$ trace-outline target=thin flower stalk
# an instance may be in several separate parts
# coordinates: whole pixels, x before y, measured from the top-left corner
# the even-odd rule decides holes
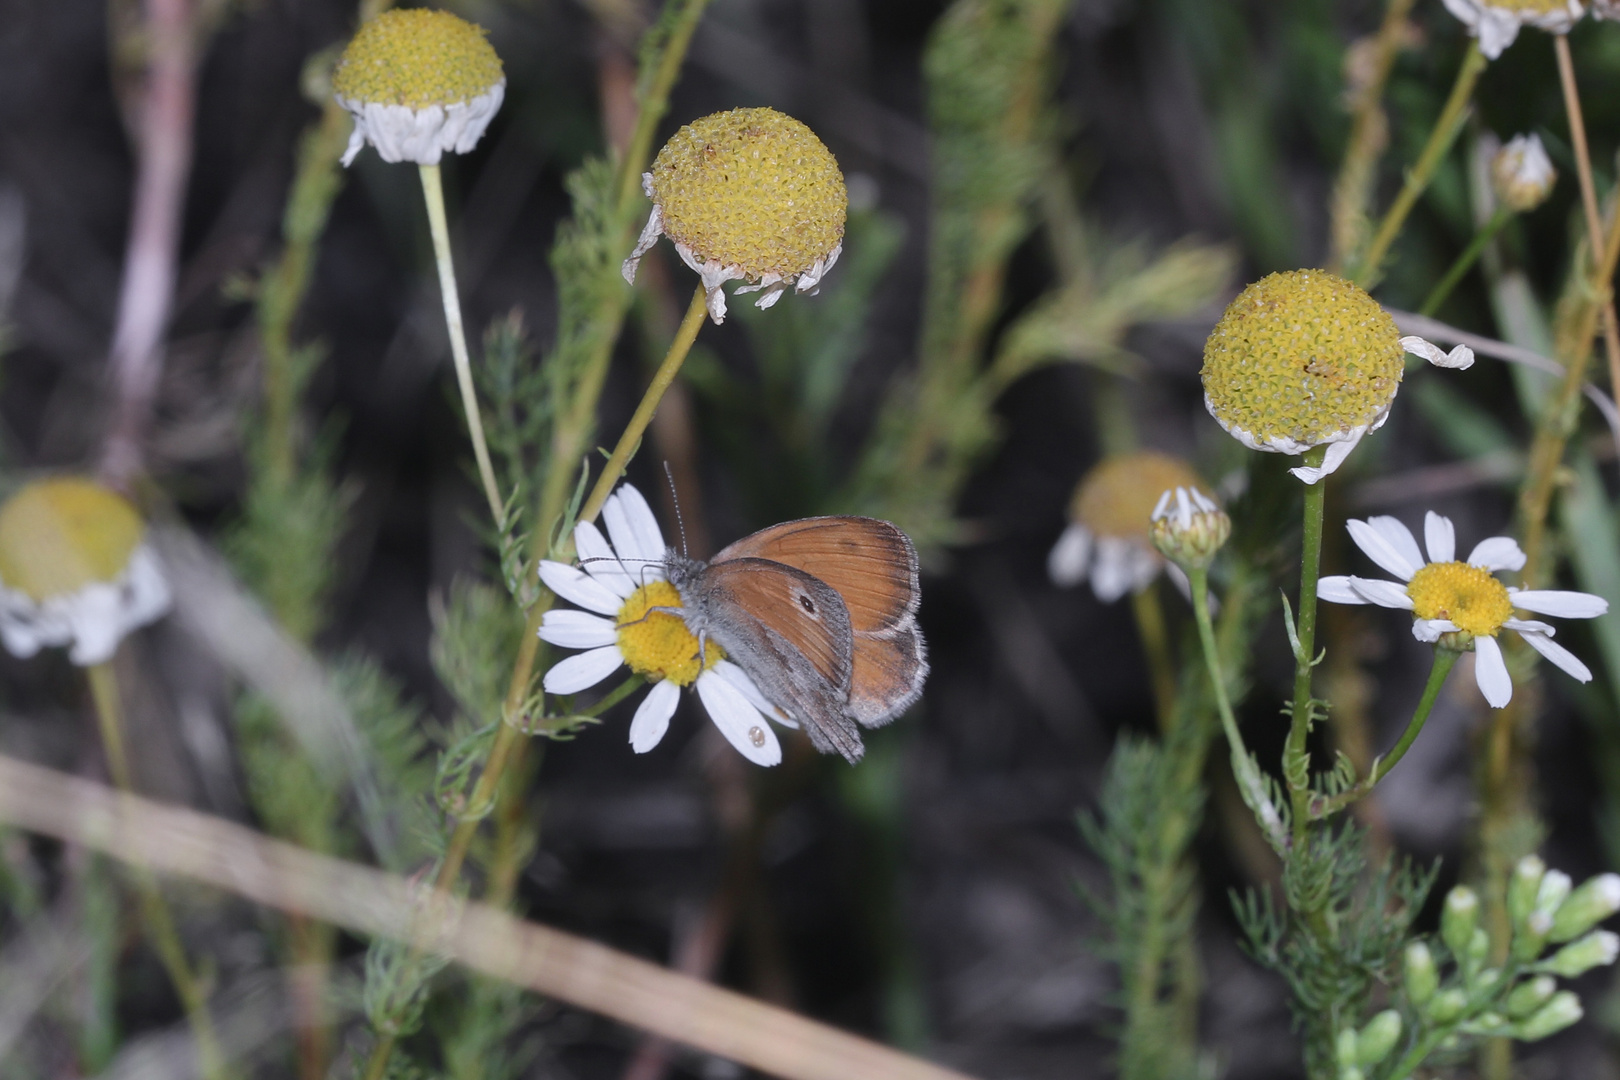
[[[1513,217],[1512,211],[1505,207],[1499,207],[1478,231],[1470,243],[1457,258],[1441,280],[1434,286],[1418,310],[1418,314],[1428,317],[1435,313],[1470,270],[1486,247]]]
[[[1290,728],[1283,753],[1283,772],[1290,791],[1293,814],[1293,836],[1296,844],[1303,843],[1309,820],[1309,756],[1307,740],[1313,719],[1312,672],[1315,665],[1315,633],[1317,618],[1317,583],[1319,578],[1326,485],[1318,483],[1307,486],[1304,493],[1302,525],[1301,579],[1297,610],[1295,653],[1296,666]],[[1304,455],[1306,467],[1318,467],[1326,453],[1326,447],[1316,447]]]
[[[1488,61],[1476,43],[1471,42],[1447,101],[1436,121],[1428,140],[1416,163],[1408,173],[1404,185],[1385,215],[1350,279],[1366,288],[1378,278],[1380,266],[1418,199],[1426,188],[1460,130],[1474,88]]]

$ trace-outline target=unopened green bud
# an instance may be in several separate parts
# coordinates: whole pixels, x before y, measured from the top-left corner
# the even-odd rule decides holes
[[[1150,536],[1154,545],[1166,558],[1188,572],[1207,569],[1231,534],[1231,519],[1215,502],[1195,487],[1177,486],[1161,495],[1151,516]]]
[[[1471,989],[1476,992],[1486,992],[1495,986],[1501,978],[1501,970],[1497,968],[1488,968],[1477,973],[1473,978],[1469,980]]]
[[[1545,912],[1533,909],[1523,920],[1515,925],[1510,951],[1512,959],[1521,963],[1529,962],[1540,956],[1546,943],[1548,934],[1552,925],[1552,918]]]
[[[1471,970],[1476,969],[1484,963],[1489,953],[1490,944],[1488,935],[1484,929],[1476,928],[1472,934],[1462,958],[1465,967]]]
[[[1337,1064],[1342,1068],[1353,1067],[1356,1063],[1358,1042],[1357,1034],[1353,1028],[1343,1028],[1337,1034],[1335,1042],[1335,1055]]]
[[[1405,949],[1404,977],[1407,996],[1414,1006],[1421,1007],[1433,997],[1438,987],[1439,976],[1431,950],[1422,942],[1414,942]]]
[[[1507,1021],[1500,1013],[1489,1011],[1480,1014],[1471,1021],[1464,1025],[1463,1030],[1473,1034],[1490,1035],[1502,1032],[1508,1025]]]
[[[1429,1019],[1437,1024],[1447,1024],[1457,1019],[1463,1012],[1467,1005],[1467,995],[1459,988],[1452,987],[1441,991],[1435,995],[1429,1003],[1426,1012]]]
[[[1620,937],[1611,931],[1599,930],[1566,945],[1541,965],[1545,971],[1567,978],[1575,978],[1597,967],[1613,964],[1620,953]]]
[[[1468,954],[1470,945],[1478,921],[1479,901],[1473,890],[1465,886],[1457,886],[1451,890],[1446,899],[1442,916],[1442,939],[1460,961]]]
[[[1550,1000],[1557,988],[1555,979],[1548,975],[1539,975],[1521,982],[1509,993],[1504,1005],[1507,1015],[1514,1020],[1522,1020],[1536,1012]]]
[[[1538,856],[1530,855],[1519,860],[1510,879],[1507,892],[1507,910],[1515,929],[1519,929],[1535,906],[1535,902],[1542,879],[1546,872],[1545,863]]]
[[[1376,1065],[1385,1059],[1394,1048],[1402,1032],[1403,1026],[1400,1014],[1396,1010],[1388,1009],[1374,1016],[1362,1029],[1356,1038],[1356,1063],[1363,1066]]]
[[[1568,875],[1560,871],[1552,870],[1544,875],[1538,891],[1534,911],[1552,917],[1570,894],[1573,880]]]
[[[1570,1026],[1582,1018],[1583,1011],[1578,998],[1573,992],[1565,990],[1557,993],[1539,1010],[1528,1019],[1519,1024],[1513,1033],[1518,1038],[1524,1041],[1535,1041],[1549,1036]]]
[[[1557,174],[1536,134],[1515,136],[1497,151],[1490,164],[1492,187],[1498,201],[1510,211],[1523,212],[1533,209],[1546,200],[1556,182]]]
[[[1585,933],[1620,909],[1620,875],[1605,873],[1593,877],[1572,892],[1556,910],[1548,938],[1555,943],[1570,941]]]
[[[1365,1080],[1365,1074],[1363,1070],[1354,1066],[1340,1067],[1336,1080]]]

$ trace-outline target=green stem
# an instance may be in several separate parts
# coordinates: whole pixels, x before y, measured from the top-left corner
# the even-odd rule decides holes
[[[1317,617],[1317,585],[1319,576],[1326,484],[1324,479],[1305,487],[1302,524],[1301,581],[1296,614],[1296,666],[1290,728],[1283,755],[1283,775],[1290,791],[1293,815],[1293,835],[1296,846],[1303,843],[1309,819],[1309,753],[1307,741],[1314,714],[1311,687],[1315,656],[1315,633]],[[1320,467],[1328,447],[1318,446],[1307,452],[1303,459],[1307,467]]]
[[[496,529],[504,529],[507,523],[504,502],[500,495],[484,433],[470,366],[450,245],[439,165],[419,165],[430,226],[446,322],[459,389],[481,481]]]
[[[1188,570],[1195,619],[1207,670],[1210,677],[1217,708],[1228,743],[1234,777],[1245,802],[1255,814],[1262,831],[1275,850],[1281,852],[1287,844],[1287,832],[1280,815],[1267,796],[1265,785],[1253,757],[1248,751],[1239,732],[1228,694],[1208,606],[1208,569]]]
[[[195,1040],[199,1069],[207,1080],[223,1080],[229,1076],[207,1006],[205,992],[189,964],[171,913],[150,870],[132,870],[140,897],[143,918],[154,946],[184,1006]],[[122,713],[116,677],[109,661],[86,668],[109,770],[118,789],[126,794],[135,794],[122,731]]]
[[[1402,189],[1380,223],[1379,227],[1351,277],[1357,283],[1367,288],[1377,279],[1380,265],[1416,202],[1428,185],[1461,127],[1474,87],[1487,62],[1477,43],[1471,43],[1447,100],[1416,163],[1408,173]]]
[[[706,316],[706,289],[701,283],[695,291],[687,312],[665,357],[614,449],[581,511],[580,521],[593,521],[611,493],[636,449],[664,394],[673,382],[685,360]]]
[[[1163,735],[1169,735],[1175,722],[1175,673],[1164,616],[1156,587],[1151,586],[1132,595],[1133,612],[1141,645],[1147,662],[1160,730]]]
[[[1332,815],[1369,794],[1379,781],[1390,773],[1403,757],[1423,728],[1447,677],[1461,654],[1451,649],[1437,646],[1429,678],[1415,711],[1400,739],[1387,755],[1375,759],[1366,778],[1351,788],[1331,798],[1318,798],[1312,801],[1310,816],[1314,820],[1319,820]]]
[[[1440,282],[1435,285],[1419,309],[1419,315],[1432,316],[1475,263],[1487,244],[1494,238],[1513,216],[1512,211],[1505,207],[1499,207],[1455,261]]]

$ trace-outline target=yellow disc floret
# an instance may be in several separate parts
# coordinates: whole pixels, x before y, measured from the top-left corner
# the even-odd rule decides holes
[[[1084,477],[1075,494],[1070,509],[1070,517],[1098,536],[1147,539],[1151,515],[1162,493],[1178,486],[1203,489],[1204,485],[1189,465],[1179,459],[1156,452],[1141,452],[1110,457],[1098,464]]]
[[[618,648],[632,671],[654,681],[664,679],[683,687],[691,685],[703,671],[713,667],[726,654],[712,641],[701,644],[678,615],[653,608],[680,608],[682,599],[675,587],[666,581],[655,581],[634,591],[621,608],[616,619]]]
[[[119,495],[89,480],[71,477],[40,481],[27,485],[0,508],[0,585],[22,592],[34,601],[73,594],[89,584],[116,582],[124,572],[144,533],[144,524],[134,508]]]
[[[1394,321],[1367,293],[1349,281],[1318,269],[1275,273],[1249,286],[1231,303],[1205,344],[1202,379],[1211,412],[1229,429],[1242,429],[1261,443],[1282,442],[1315,446],[1375,421],[1387,411],[1402,378],[1405,353]]]
[[[842,242],[848,201],[843,177],[834,157],[807,126],[770,108],[740,108],[705,117],[681,128],[659,152],[651,170],[651,196],[662,212],[664,232],[705,261],[738,268],[753,282],[769,273],[784,279],[805,272]]]
[[[1549,15],[1566,12],[1569,6],[1568,0],[1490,0],[1489,6],[1527,16]]]
[[[1476,636],[1495,636],[1505,621],[1512,617],[1513,608],[1507,588],[1487,570],[1461,562],[1430,563],[1418,570],[1407,585],[1407,592],[1413,603],[1414,614],[1422,619],[1446,619],[1463,631]]]
[[[416,109],[466,102],[487,93],[504,78],[501,60],[487,41],[483,29],[450,13],[425,9],[403,9],[384,12],[363,26],[341,56],[333,77],[333,91],[349,102],[400,105]]]

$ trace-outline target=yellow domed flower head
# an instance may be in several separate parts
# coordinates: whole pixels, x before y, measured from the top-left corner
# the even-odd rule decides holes
[[[170,607],[170,591],[153,552],[144,542],[145,526],[135,509],[124,498],[86,478],[66,477],[31,482],[0,506],[0,639],[11,654],[28,658],[44,646],[70,646],[70,660],[79,665],[96,665],[111,657],[123,635],[163,615]]]
[[[1446,8],[1468,28],[1470,35],[1478,39],[1480,50],[1487,59],[1495,60],[1516,38],[1522,26],[1529,25],[1555,34],[1567,34],[1583,13],[1582,0],[1444,0]]]
[[[1364,435],[1384,424],[1404,372],[1404,353],[1412,352],[1439,366],[1465,368],[1473,364],[1472,350],[1460,345],[1448,353],[1418,337],[1401,337],[1392,318],[1362,288],[1320,269],[1275,273],[1250,285],[1231,303],[1207,340],[1202,371],[1206,408],[1227,432],[1252,449],[1295,455],[1325,444],[1329,447],[1323,465],[1290,470],[1309,485],[1336,470]]]
[[[633,284],[639,261],[661,235],[669,235],[683,261],[702,277],[711,319],[722,323],[727,306],[721,286],[729,280],[746,280],[737,294],[764,290],[756,306],[770,308],[791,284],[798,292],[813,292],[841,253],[847,207],[846,185],[835,158],[806,125],[770,108],[740,108],[707,116],[681,128],[658,153],[650,172],[643,174],[643,189],[654,205],[635,248],[623,265],[624,278]]]
[[[1089,576],[1093,593],[1104,603],[1110,603],[1131,592],[1144,590],[1166,565],[1150,537],[1151,518],[1163,494],[1175,488],[1208,490],[1189,464],[1172,456],[1151,451],[1119,455],[1105,459],[1083,476],[1074,493],[1069,510],[1070,523],[1048,556],[1048,575],[1061,587],[1076,584]],[[1185,586],[1185,578],[1172,566],[1178,586]]]
[[[423,165],[437,164],[443,152],[467,153],[475,146],[503,101],[506,82],[500,60],[480,27],[449,13],[424,8],[386,11],[364,24],[343,53],[333,74],[334,97],[354,115],[355,127],[342,161],[347,167],[368,141],[387,162],[409,161]]]

